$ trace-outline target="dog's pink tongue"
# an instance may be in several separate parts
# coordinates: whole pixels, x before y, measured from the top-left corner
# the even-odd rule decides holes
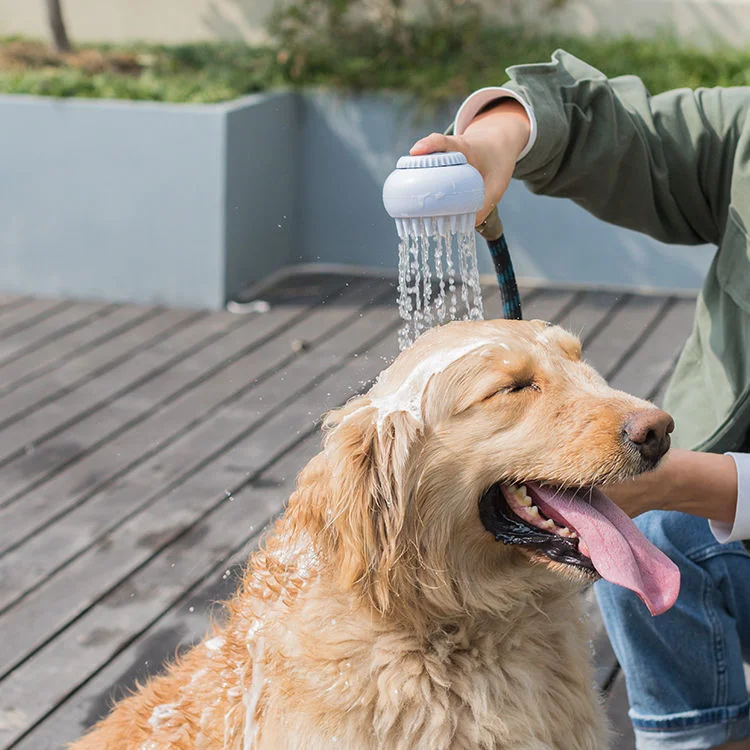
[[[586,491],[585,500],[570,493],[547,489],[538,485],[527,486],[537,506],[550,518],[575,530],[588,549],[592,563],[600,575],[608,581],[625,587],[635,592],[647,606],[652,615],[658,615],[668,610],[674,603],[679,593],[680,583],[679,569],[669,558],[646,539],[627,514],[599,490]]]

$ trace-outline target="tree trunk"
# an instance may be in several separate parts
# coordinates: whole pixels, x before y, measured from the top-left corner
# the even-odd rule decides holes
[[[50,26],[52,34],[54,47],[57,52],[69,52],[71,48],[63,17],[61,5],[61,0],[46,0]]]

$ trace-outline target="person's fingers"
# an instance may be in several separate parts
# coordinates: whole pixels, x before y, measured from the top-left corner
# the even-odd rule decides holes
[[[437,152],[456,151],[464,152],[461,147],[460,140],[453,136],[448,136],[438,133],[433,133],[416,142],[411,148],[409,153],[413,156],[424,155]]]
[[[511,167],[507,165],[498,165],[495,170],[484,178],[485,193],[483,206],[476,216],[476,225],[481,224],[491,212],[501,201],[510,182]]]
[[[439,152],[454,151],[463,153],[471,164],[473,160],[468,145],[463,138],[448,136],[438,133],[433,133],[416,142],[410,151],[411,155],[416,156]],[[476,225],[480,224],[489,214],[497,202],[500,196],[494,196],[490,191],[486,191],[485,203],[476,216]]]
[[[483,207],[476,215],[475,226],[480,225],[488,216],[497,203],[493,201],[486,196]]]

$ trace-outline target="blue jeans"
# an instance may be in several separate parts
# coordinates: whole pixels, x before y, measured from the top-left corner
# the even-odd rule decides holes
[[[680,595],[672,610],[653,618],[636,595],[621,587],[601,581],[595,585],[597,598],[612,645],[624,672],[638,750],[703,750],[750,736],[749,702],[742,660],[750,658],[750,558],[741,543],[719,544],[710,531],[707,521],[676,512],[653,511],[634,519],[641,531],[679,566],[681,573]]]

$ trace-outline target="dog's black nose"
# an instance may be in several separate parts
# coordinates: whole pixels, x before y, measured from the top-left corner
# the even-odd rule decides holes
[[[626,418],[623,429],[623,437],[635,446],[643,458],[650,462],[657,462],[669,449],[671,441],[669,435],[674,429],[674,421],[669,414],[659,409],[647,409],[635,413]]]

